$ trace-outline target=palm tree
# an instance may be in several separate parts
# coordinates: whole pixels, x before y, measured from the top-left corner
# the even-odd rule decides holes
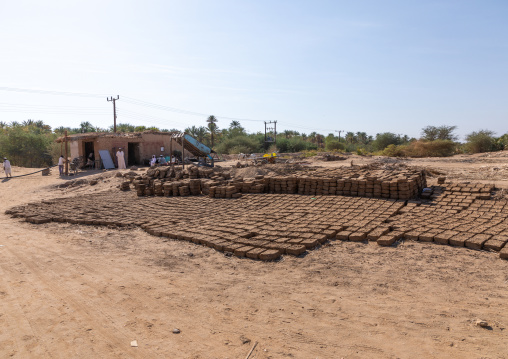
[[[193,137],[197,137],[197,133],[198,129],[197,127],[193,125],[192,127],[189,127],[184,130],[184,132],[192,136]]]
[[[205,139],[207,132],[207,128],[203,126],[199,126],[201,127],[197,128],[196,134],[196,138],[199,142],[203,142]]]
[[[241,125],[239,121],[233,120],[230,124],[229,128],[232,129],[242,128],[241,127]]]
[[[311,132],[308,137],[311,143],[315,144],[317,142],[316,140],[317,132]]]
[[[62,126],[58,127],[53,130],[54,133],[59,135],[62,136],[64,135],[65,131],[71,132],[71,128]]]
[[[317,134],[316,136],[316,140],[318,147],[323,147],[320,145],[322,145],[324,140],[324,136],[320,134]]]
[[[352,132],[347,132],[345,138],[347,143],[348,141],[352,144],[355,140],[355,134]]]
[[[366,132],[357,132],[356,135],[357,140],[359,143],[366,144],[367,142],[367,137],[368,139]]]
[[[210,115],[207,120],[208,124],[208,130],[211,136],[211,147],[213,150],[214,142],[214,134],[217,130],[217,126],[218,127],[216,124],[217,120],[215,117],[216,116]]]
[[[86,121],[87,122],[82,122],[80,125],[79,132],[81,133],[94,132],[95,130],[95,128],[90,122]]]

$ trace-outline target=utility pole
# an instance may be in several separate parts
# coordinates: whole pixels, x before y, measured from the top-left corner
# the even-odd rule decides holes
[[[338,135],[339,139],[339,143],[340,141],[341,136],[340,138],[340,136],[343,131],[344,133],[344,130],[336,130],[334,131],[339,133],[339,137]]]
[[[114,118],[114,133],[116,133],[116,118],[117,120],[116,111],[116,100],[120,99],[118,94],[116,99],[111,96],[110,98],[107,98],[108,103],[109,102],[113,102]]]
[[[276,125],[277,121],[264,121],[265,127],[265,143],[272,142],[274,142],[276,145],[276,135],[277,137]],[[274,134],[274,136],[273,140],[268,140],[267,135],[268,132],[269,134],[272,130]],[[272,127],[268,127],[266,126],[273,123],[275,125]]]

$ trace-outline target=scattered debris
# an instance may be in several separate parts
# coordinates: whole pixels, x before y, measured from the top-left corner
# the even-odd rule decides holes
[[[249,359],[251,355],[256,347],[258,343],[257,341],[256,341],[251,349],[247,355],[245,359]]]
[[[489,325],[487,321],[478,319],[477,321],[476,319],[475,325],[480,327],[485,328],[489,327]]]

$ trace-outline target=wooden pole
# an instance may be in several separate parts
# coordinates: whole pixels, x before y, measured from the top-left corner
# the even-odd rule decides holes
[[[175,135],[172,135],[170,139],[170,164],[173,168],[174,163],[173,160],[174,160],[173,151],[173,136]]]
[[[182,144],[182,171],[185,167],[184,160],[184,136],[185,134],[183,133],[181,138]]]
[[[68,133],[66,129],[64,134],[65,138],[65,142],[64,140],[65,146],[65,175],[68,176],[68,169],[69,165],[68,164],[68,139],[67,137]]]

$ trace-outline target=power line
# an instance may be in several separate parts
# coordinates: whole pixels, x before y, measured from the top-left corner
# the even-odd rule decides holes
[[[48,95],[71,96],[97,98],[103,98],[107,94],[96,94],[65,91],[59,91],[35,89],[20,88],[0,86],[0,91],[19,92],[23,93],[42,94]],[[124,101],[133,105],[154,109],[172,112],[191,116],[208,117],[208,114],[182,109],[158,104],[123,96]],[[305,127],[292,124],[285,122],[278,122],[290,127],[313,131],[334,132],[334,129],[325,129]],[[253,119],[224,116],[217,115],[216,118],[224,120],[256,122],[262,123],[264,120],[257,120]],[[12,108],[7,110],[3,110],[3,112],[17,112]],[[102,115],[102,113],[98,114],[96,115]],[[185,124],[186,127],[189,124]]]
[[[179,113],[187,115],[203,117],[208,117],[209,114],[191,111],[177,108],[158,104],[147,102],[148,101],[139,100],[125,96],[126,102],[136,105],[167,111]],[[228,120],[242,121],[263,122],[262,120],[258,120],[242,118],[238,118],[225,116],[214,116],[217,118]]]
[[[18,88],[8,87],[1,87],[0,85],[0,90],[5,91],[16,92],[20,92],[40,94],[55,95],[68,96],[91,97],[98,98],[106,96],[107,95],[100,94],[80,93],[76,92],[58,91],[43,90],[35,89]]]

